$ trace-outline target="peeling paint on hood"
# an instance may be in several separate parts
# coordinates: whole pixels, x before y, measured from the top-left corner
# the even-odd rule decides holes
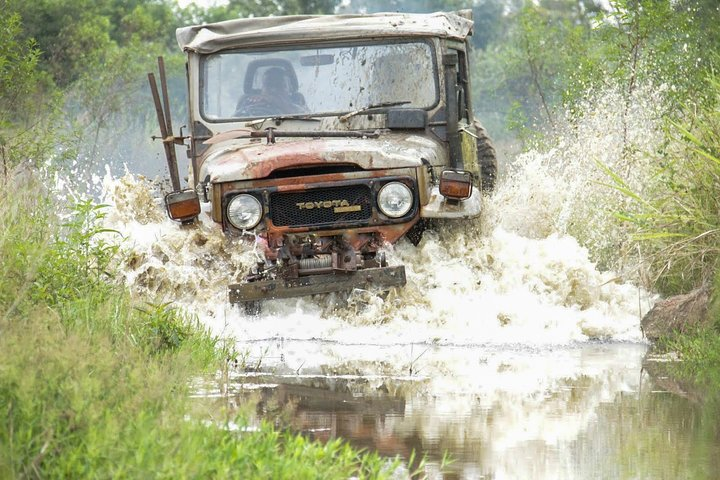
[[[433,165],[444,163],[446,154],[440,142],[418,135],[410,134],[387,133],[378,138],[343,138],[279,139],[273,144],[267,144],[265,140],[249,142],[243,139],[236,139],[212,145],[205,156],[200,171],[200,178],[210,177],[210,181],[214,183],[265,178],[276,170],[298,167],[329,164],[338,165],[354,165],[366,170],[415,167],[421,166],[423,158]]]

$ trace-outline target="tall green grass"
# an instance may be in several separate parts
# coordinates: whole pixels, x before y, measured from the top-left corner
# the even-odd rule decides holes
[[[711,300],[708,323],[680,334],[670,333],[655,346],[661,350],[678,352],[683,360],[670,368],[670,373],[677,377],[690,381],[705,393],[703,413],[715,417],[720,410],[720,301],[720,80],[714,76],[708,83],[707,99],[715,99],[701,105],[688,105],[681,120],[668,121],[668,141],[662,150],[650,153],[657,164],[656,174],[647,179],[649,186],[643,196],[633,192],[618,174],[608,171],[614,187],[632,200],[632,209],[616,214],[617,218],[635,227],[634,240],[648,262],[652,280],[658,291],[666,295],[683,293],[704,285],[711,286]]]
[[[656,174],[646,180],[649,186],[643,196],[633,192],[618,174],[608,171],[614,187],[632,199],[632,210],[617,213],[618,220],[635,226],[634,238],[649,263],[651,279],[662,294],[674,294],[686,292],[703,284],[712,282],[720,259],[720,155],[720,81],[715,77],[708,82],[710,90],[708,96],[715,99],[715,104],[688,105],[682,121],[668,121],[668,141],[662,150],[650,153],[657,166]]]
[[[125,291],[113,283],[112,266],[119,254],[111,233],[99,228],[104,209],[83,201],[67,216],[62,216],[32,174],[16,172],[0,180],[0,390],[0,478],[271,478],[386,478],[399,465],[373,454],[362,454],[340,441],[320,444],[286,432],[279,432],[265,424],[253,430],[242,428],[245,423],[222,412],[191,412],[188,399],[191,377],[219,370],[229,352],[195,322],[166,305],[134,305]]]

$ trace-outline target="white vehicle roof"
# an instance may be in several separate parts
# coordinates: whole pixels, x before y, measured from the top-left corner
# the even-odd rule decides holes
[[[183,27],[176,30],[176,38],[182,50],[206,54],[229,48],[286,44],[310,41],[322,41],[352,39],[368,39],[382,37],[437,37],[464,40],[470,33],[473,25],[470,10],[453,13],[441,12],[426,14],[380,13],[374,14],[284,16],[237,19],[203,25]]]

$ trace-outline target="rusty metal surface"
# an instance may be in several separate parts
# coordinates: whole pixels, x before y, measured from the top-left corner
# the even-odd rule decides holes
[[[236,182],[222,186],[221,204],[225,205],[235,193],[250,193],[261,199],[265,209],[261,226],[255,230],[263,247],[266,258],[276,260],[281,249],[286,246],[288,235],[313,237],[305,242],[318,242],[312,239],[327,237],[340,237],[351,240],[356,251],[377,252],[385,242],[394,243],[419,220],[418,212],[421,206],[418,195],[415,200],[415,204],[405,217],[394,219],[383,216],[375,206],[375,198],[378,188],[390,181],[401,181],[417,191],[414,169],[399,169],[407,175],[393,175],[393,170],[375,172],[379,177],[369,176],[367,172],[355,172],[264,180],[252,182]],[[299,198],[306,193],[314,193],[313,198],[320,199],[318,208],[329,211],[318,215],[318,222],[276,225],[277,215],[273,208],[278,206],[271,201],[275,195],[292,195]],[[352,216],[356,213],[343,193],[343,188],[353,189],[360,186],[367,187],[367,196],[359,205],[364,213],[362,217]],[[289,207],[297,207],[297,218],[306,218],[307,202],[291,203]],[[312,254],[328,252],[313,246]],[[308,254],[303,250],[288,252],[293,255]],[[232,233],[233,227],[225,221],[224,228]],[[240,231],[234,230],[235,234],[240,235]],[[337,207],[341,211],[333,213]],[[293,214],[289,212],[283,216]]]
[[[176,37],[179,47],[184,51],[191,51],[199,53],[211,53],[220,50],[240,46],[246,47],[251,46],[293,44],[298,42],[389,37],[436,37],[463,40],[470,34],[473,24],[470,11],[462,11],[457,13],[441,12],[426,14],[382,13],[372,14],[282,16],[238,19],[202,25],[184,27],[176,30]]]
[[[229,301],[234,304],[252,301],[296,297],[308,295],[351,290],[355,288],[374,288],[387,289],[398,286],[404,286],[406,282],[405,270],[404,266],[372,268],[348,273],[337,273],[321,275],[314,275],[289,279],[260,280],[260,281],[229,285]]]
[[[266,256],[242,283],[229,286],[232,303],[324,293],[374,285],[384,288],[406,284],[404,267],[386,267],[382,247],[396,242],[418,222],[427,205],[434,201],[433,186],[450,159],[443,55],[449,46],[460,50],[473,22],[467,16],[443,13],[426,15],[385,14],[371,15],[283,17],[238,20],[177,30],[178,41],[188,53],[191,119],[204,125],[204,136],[193,140],[197,176],[209,185],[213,217],[229,235],[252,235]],[[262,220],[250,233],[238,230],[225,219],[225,208],[234,196],[241,193],[253,195],[263,205]],[[400,219],[384,216],[377,203],[378,190],[388,181],[402,181],[415,193],[412,209]],[[286,102],[269,102],[266,84],[258,71],[282,69],[290,80],[285,83]],[[423,120],[411,124],[387,122],[391,110],[415,109]],[[271,52],[260,61],[251,57],[254,51]],[[444,214],[444,203],[436,208],[439,218]],[[231,77],[224,74],[229,70],[239,74]]]
[[[300,235],[304,233],[321,239],[324,237],[350,237],[353,241],[358,246],[357,250],[374,252],[380,249],[383,243],[394,243],[402,237],[420,218],[416,216],[409,222],[391,225],[350,228],[330,228],[310,233],[310,229],[292,229],[286,228],[269,231],[264,237],[266,240],[269,248],[276,248],[284,239],[288,235]]]
[[[180,191],[180,183],[175,150],[175,140],[172,130],[172,125],[169,114],[169,108],[167,94],[167,88],[165,76],[164,65],[161,57],[158,58],[161,78],[161,84],[165,105],[165,109],[163,109],[154,74],[149,72],[148,77],[157,117],[161,133],[161,137],[166,156],[172,186],[174,191]]]
[[[263,178],[230,182],[218,184],[216,188],[220,190],[223,195],[232,190],[245,190],[274,188],[280,191],[295,191],[307,188],[312,185],[329,184],[338,182],[365,179],[370,180],[393,176],[415,178],[418,171],[414,168],[405,168],[359,171],[353,170],[345,172],[323,173],[325,164],[321,163],[311,170],[312,164],[295,166],[291,168],[280,169],[289,175],[281,178]],[[308,167],[307,171],[304,167]]]
[[[267,260],[275,261],[279,259],[279,252],[285,245],[289,243],[292,255],[299,256],[305,252],[303,244],[313,244],[313,254],[329,251],[327,245],[332,243],[337,238],[344,238],[356,251],[367,252],[378,252],[385,243],[395,243],[411,228],[419,221],[420,216],[416,216],[406,223],[390,225],[352,228],[330,228],[319,231],[311,232],[307,229],[281,229],[262,233],[256,239],[257,243],[262,248]]]
[[[386,133],[377,138],[347,138],[283,139],[269,145],[261,141],[231,140],[212,146],[200,161],[200,178],[205,178],[208,174],[212,183],[219,183],[249,179],[262,179],[277,170],[317,165],[352,165],[365,170],[417,167],[423,166],[423,160],[432,165],[439,165],[445,162],[446,152],[441,143],[422,135],[402,133]]]
[[[258,242],[264,249],[265,257],[271,260],[277,260],[279,250],[294,239],[299,238],[304,239],[307,244],[320,245],[313,247],[313,253],[321,253],[325,251],[325,245],[337,237],[344,239],[353,246],[356,251],[369,252],[375,252],[381,249],[384,243],[396,243],[420,218],[416,216],[408,222],[399,224],[379,226],[351,228],[330,228],[319,231],[311,232],[307,229],[282,229],[272,230],[260,235]],[[291,247],[290,251],[295,255],[303,254],[303,242],[297,241],[298,247]]]

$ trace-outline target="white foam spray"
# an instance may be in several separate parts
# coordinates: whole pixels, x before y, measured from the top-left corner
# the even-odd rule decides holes
[[[416,431],[429,442],[436,441],[442,429],[444,441],[457,441],[459,450],[472,450],[477,438],[484,446],[482,464],[491,464],[496,478],[572,478],[573,461],[564,453],[597,419],[597,407],[622,392],[637,392],[639,365],[645,348],[639,326],[642,315],[651,307],[655,296],[638,286],[630,265],[635,265],[625,229],[610,219],[611,212],[628,207],[625,197],[610,187],[600,164],[623,175],[634,190],[646,188],[651,165],[643,152],[652,151],[661,140],[653,96],[638,96],[628,111],[618,95],[611,92],[585,107],[584,116],[571,120],[548,148],[523,154],[511,164],[479,220],[444,224],[426,234],[417,248],[404,240],[387,249],[389,263],[406,265],[408,285],[385,294],[365,291],[266,302],[260,317],[250,317],[227,304],[227,284],[239,280],[259,257],[253,241],[229,241],[205,211],[197,225],[184,228],[166,219],[156,185],[135,175],[105,178],[105,202],[111,205],[106,225],[125,234],[125,257],[118,270],[130,290],[146,301],[170,301],[194,314],[216,334],[235,339],[246,363],[279,376],[361,376],[372,386],[388,385],[388,379],[416,383],[418,393],[407,397],[404,415],[387,420],[386,431]],[[476,459],[460,458],[463,476],[476,479],[481,473]],[[533,458],[547,458],[541,469]]]
[[[627,115],[621,113],[617,97],[610,93],[586,108],[585,116],[570,123],[550,149],[523,154],[511,165],[507,176],[487,203],[483,218],[461,224],[447,222],[427,233],[418,248],[404,241],[388,248],[390,263],[406,265],[408,285],[384,295],[357,290],[348,296],[332,295],[267,302],[260,319],[250,318],[226,304],[227,284],[238,280],[258,257],[252,242],[227,240],[205,212],[198,226],[184,228],[166,219],[152,183],[131,175],[105,181],[107,202],[113,206],[108,225],[126,235],[127,260],[120,270],[128,286],[140,295],[172,301],[193,312],[217,332],[247,340],[275,337],[382,343],[411,342],[464,344],[471,343],[508,343],[559,344],[590,339],[640,340],[639,320],[652,303],[651,296],[628,279],[608,270],[602,271],[594,262],[623,266],[627,233],[609,218],[610,212],[623,206],[622,194],[604,185],[609,180],[598,164],[626,172],[631,185],[642,186],[649,167],[643,154],[627,155],[628,150],[639,152],[650,150],[661,138],[652,110],[652,97]],[[607,260],[610,251],[618,258]]]

